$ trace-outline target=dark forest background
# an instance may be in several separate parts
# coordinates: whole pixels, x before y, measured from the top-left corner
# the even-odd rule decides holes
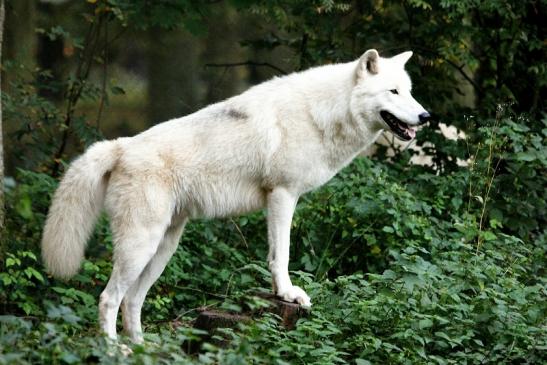
[[[218,363],[487,364],[537,364],[547,361],[546,302],[546,111],[546,0],[353,0],[238,0],[214,1],[159,0],[4,0],[2,59],[2,143],[3,149],[0,260],[0,363]],[[207,341],[198,354],[188,355],[180,348],[183,341],[204,335],[191,327],[198,308],[205,306],[238,312],[265,304],[252,294],[269,288],[264,212],[233,219],[191,222],[167,270],[149,294],[143,314],[147,343],[132,347],[134,354],[126,357],[97,333],[97,300],[111,269],[111,239],[107,217],[102,217],[92,238],[81,274],[67,283],[54,280],[45,273],[38,254],[41,231],[52,194],[68,163],[94,141],[134,135],[156,123],[188,114],[270,78],[324,64],[354,60],[371,47],[387,57],[409,49],[415,53],[407,65],[416,99],[434,114],[434,120],[420,130],[412,148],[395,142],[389,135],[366,157],[359,158],[322,189],[301,198],[294,220],[291,253],[292,276],[311,294],[314,308],[292,331],[284,330],[274,315],[263,315],[254,322],[216,334],[230,341]],[[440,126],[457,128],[460,138],[447,138]],[[427,156],[428,165],[411,164],[417,153]]]

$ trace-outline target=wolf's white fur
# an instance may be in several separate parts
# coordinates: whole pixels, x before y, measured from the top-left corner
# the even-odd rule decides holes
[[[116,316],[121,304],[125,329],[136,342],[141,340],[140,312],[147,292],[160,275],[176,248],[187,219],[202,217],[225,217],[264,208],[268,209],[269,266],[272,274],[274,292],[282,299],[310,306],[310,298],[302,289],[292,284],[288,272],[290,229],[293,212],[300,195],[323,184],[373,142],[387,126],[380,116],[380,110],[387,110],[406,124],[419,124],[419,114],[426,112],[410,95],[411,82],[403,67],[412,52],[406,52],[392,58],[381,58],[375,50],[369,50],[357,61],[320,67],[274,79],[251,88],[242,94],[205,108],[191,115],[162,123],[134,137],[96,143],[70,166],[55,194],[43,234],[42,254],[46,267],[55,276],[68,278],[77,272],[84,254],[85,244],[103,204],[110,217],[114,244],[114,264],[111,277],[100,299],[99,311],[102,330],[110,337],[116,337]],[[392,94],[391,89],[398,89],[398,95]]]

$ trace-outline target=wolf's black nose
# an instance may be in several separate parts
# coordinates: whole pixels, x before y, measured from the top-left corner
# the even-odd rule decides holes
[[[428,112],[424,112],[424,113],[419,114],[419,120],[420,124],[423,124],[431,120],[431,116]]]

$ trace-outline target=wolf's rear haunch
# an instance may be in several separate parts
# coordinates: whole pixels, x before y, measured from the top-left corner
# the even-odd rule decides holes
[[[87,152],[72,163],[61,181],[59,186],[54,195],[43,232],[42,243],[42,257],[47,271],[57,278],[68,279],[77,273],[83,260],[86,243],[93,230],[96,220],[103,206],[107,182],[107,174],[114,166],[119,156],[117,143],[113,141],[97,142],[89,148]]]

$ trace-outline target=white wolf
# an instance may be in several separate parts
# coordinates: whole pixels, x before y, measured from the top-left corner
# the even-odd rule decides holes
[[[381,58],[376,50],[370,49],[354,62],[324,66],[274,79],[253,87],[241,94],[187,116],[162,123],[134,137],[96,143],[71,164],[53,198],[43,234],[42,256],[48,271],[56,277],[69,278],[79,270],[86,243],[99,213],[104,207],[110,218],[114,244],[114,264],[110,280],[100,297],[99,312],[101,329],[111,338],[116,338],[116,317],[121,305],[124,328],[134,341],[142,341],[140,314],[147,291],[159,277],[176,248],[187,220],[199,217],[224,217],[267,208],[268,262],[272,274],[273,290],[281,299],[310,306],[310,298],[301,288],[292,284],[288,271],[291,220],[299,196],[322,185],[377,139],[383,130],[390,130],[401,139],[410,141],[415,135],[415,127],[429,119],[429,114],[411,95],[411,81],[403,67],[413,52],[405,52],[391,58]]]

